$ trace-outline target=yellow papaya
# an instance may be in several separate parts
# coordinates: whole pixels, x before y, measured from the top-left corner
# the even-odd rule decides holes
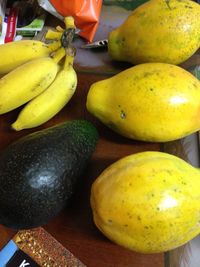
[[[146,151],[127,156],[117,161],[104,170],[97,179],[93,182],[91,192],[91,205],[93,213],[94,222],[100,231],[112,241],[128,249],[143,253],[154,253],[168,251],[184,244],[200,233],[200,171],[176,156],[165,153],[153,151]]]
[[[116,132],[126,137],[137,140],[156,142],[164,142],[179,139],[188,135],[200,129],[200,81],[189,72],[178,66],[165,63],[143,63],[125,70],[117,74],[110,78],[93,83],[90,88],[87,97],[87,101],[86,105],[89,112],[95,116],[107,126]]]
[[[191,57],[200,46],[200,5],[194,1],[188,0],[150,0],[137,8],[132,12],[124,22],[124,23],[110,33],[108,39],[108,51],[110,55],[114,60],[125,61],[137,64],[148,62],[161,62],[173,64],[179,64]]]

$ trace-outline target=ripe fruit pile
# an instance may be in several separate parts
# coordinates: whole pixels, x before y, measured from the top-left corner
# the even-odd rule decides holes
[[[137,65],[122,72],[108,79],[94,83],[90,88],[87,99],[87,110],[113,130],[126,137],[138,140],[154,142],[164,142],[179,139],[188,135],[200,129],[200,120],[199,116],[200,104],[200,82],[187,71],[175,65],[180,63],[189,58],[200,46],[200,5],[190,0],[151,0],[135,9],[132,13],[122,25],[110,33],[108,43],[108,52],[114,60],[128,61]]]
[[[90,87],[87,98],[87,110],[114,131],[126,137],[138,140],[157,142],[164,142],[178,139],[200,130],[200,81],[190,73],[182,68],[175,65],[181,63],[190,57],[200,47],[200,5],[191,0],[150,0],[133,11],[133,12],[121,26],[110,33],[108,41],[108,51],[113,60],[127,61],[137,65],[126,70],[108,79],[96,82]],[[177,157],[164,153],[148,151],[124,157],[104,170],[92,185],[91,196],[91,205],[95,224],[110,240],[129,249],[145,253],[152,253],[161,252],[173,249],[184,244],[200,233],[199,223],[200,205],[200,178],[199,171]]]
[[[56,40],[50,44],[46,44],[40,41],[28,40],[24,40],[1,45],[0,48],[0,54],[4,55],[4,60],[0,64],[0,73],[5,75],[0,80],[0,114],[3,114],[25,104],[25,106],[21,111],[16,121],[12,124],[12,128],[18,131],[27,128],[37,127],[47,121],[60,111],[68,102],[70,100],[76,89],[77,83],[77,76],[73,66],[75,51],[71,44],[72,39],[73,37],[71,33],[75,31],[74,19],[71,17],[66,17],[65,19],[66,31],[59,27],[57,32],[49,31],[46,36],[47,39],[51,39],[56,38]],[[62,47],[63,36],[67,36],[70,35],[71,41],[67,41],[66,48]],[[65,57],[65,62],[60,64],[61,59]]]
[[[136,9],[124,24],[109,36],[109,54],[116,60],[126,60],[138,65],[124,71],[108,79],[94,83],[90,88],[87,98],[87,109],[110,128],[126,137],[145,141],[162,142],[171,141],[188,135],[200,129],[200,82],[189,72],[175,65],[185,60],[199,48],[200,24],[200,6],[189,0],[151,0],[142,6]],[[93,183],[91,193],[91,205],[96,226],[111,240],[127,248],[141,252],[150,253],[165,251],[184,244],[200,232],[199,224],[200,204],[200,176],[199,171],[177,157],[165,153],[155,152],[144,152],[123,158],[106,169]],[[66,191],[70,191],[74,181],[82,172],[96,145],[97,139],[97,132],[89,123],[75,121],[33,134],[10,146],[0,156],[0,222],[9,227],[26,228],[38,226],[46,222],[60,211],[66,203]],[[77,85],[77,75],[73,68],[74,50],[71,44],[75,27],[73,17],[67,17],[65,21],[66,25],[66,32],[58,27],[56,32],[49,31],[45,38],[57,40],[49,45],[36,41],[22,41],[0,46],[0,52],[4,57],[4,61],[0,62],[0,73],[5,74],[0,80],[0,115],[26,104],[11,128],[18,130],[39,126],[51,118],[63,108],[73,95]],[[30,201],[23,202],[21,190],[23,187],[24,195],[31,196]],[[19,212],[22,203],[24,210],[29,209],[27,214]],[[36,206],[39,198],[42,198],[41,207]],[[44,195],[39,186],[44,187]],[[65,56],[64,64],[60,63]],[[45,175],[46,179],[40,179]]]

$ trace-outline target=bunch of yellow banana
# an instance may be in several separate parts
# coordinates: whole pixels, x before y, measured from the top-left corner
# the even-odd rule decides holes
[[[64,66],[58,73],[55,79],[51,85],[44,91],[36,97],[31,100],[22,110],[19,115],[16,121],[12,124],[12,128],[17,131],[28,128],[32,128],[40,125],[44,123],[50,119],[60,111],[69,101],[73,95],[75,91],[77,84],[77,76],[75,71],[73,67],[74,53],[68,52],[67,50]]]
[[[0,74],[5,74],[11,71],[17,67],[31,60],[38,58],[45,57],[49,56],[49,55],[60,47],[61,47],[61,43],[59,40],[51,43],[50,44],[46,44],[43,42],[35,40],[21,40],[19,41],[11,42],[4,44],[0,45],[0,55],[2,55],[3,60],[0,61]]]
[[[64,58],[65,52],[64,48],[60,48],[54,55],[53,57],[44,57],[35,59],[21,65],[2,77],[0,80],[0,114],[3,114],[12,110],[24,104],[44,91],[54,80],[60,67],[58,63],[63,56]]]
[[[20,113],[16,121],[12,125],[13,129],[18,130],[35,127],[40,125],[47,121],[59,112],[71,98],[75,91],[77,84],[77,76],[73,67],[73,63],[75,54],[75,50],[71,45],[73,37],[72,31],[74,34],[75,32],[74,18],[70,17],[65,18],[66,31],[60,27],[58,28],[57,32],[48,31],[47,36],[48,39],[58,40],[50,45],[41,44],[43,42],[29,40],[23,41],[19,44],[20,41],[8,44],[7,48],[13,47],[12,50],[13,56],[10,60],[7,56],[5,62],[0,64],[0,73],[4,73],[9,72],[0,79],[0,115],[15,109],[20,106],[26,104]],[[61,37],[65,34],[67,39],[65,41],[66,47],[60,47],[62,43]],[[6,56],[7,54],[5,46],[0,47],[0,55],[4,49]],[[35,42],[35,54],[31,56],[31,51],[33,48]],[[63,65],[59,63],[64,56],[65,58]],[[18,46],[20,51],[13,51]],[[24,52],[21,50],[24,45]],[[18,54],[15,58],[15,53]]]
[[[4,59],[0,61],[0,74],[5,74],[11,71],[17,67],[31,60],[38,58],[50,56],[54,52],[61,47],[62,43],[62,39],[65,31],[61,26],[56,26],[56,31],[50,30],[45,34],[45,40],[51,40],[51,42],[47,44],[47,43],[37,40],[23,40],[11,42],[4,44],[0,45],[0,56]],[[71,17],[66,17],[64,20],[66,27],[74,28]]]

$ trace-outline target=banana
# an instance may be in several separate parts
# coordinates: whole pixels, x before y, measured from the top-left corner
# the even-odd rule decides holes
[[[60,59],[64,57],[65,53],[64,48],[61,48],[55,53],[54,57],[46,57],[32,60],[18,67],[0,79],[0,114],[2,114],[12,110],[24,104],[39,94],[43,91],[52,83],[56,76],[59,69],[59,63]]]
[[[70,54],[67,52],[63,69],[58,73],[53,83],[42,93],[30,101],[22,110],[19,115],[17,119],[11,126],[14,130],[18,131],[24,129],[36,127],[44,123],[50,119],[58,113],[69,101],[73,95],[75,91],[77,84],[77,76],[75,71],[73,67],[74,54]]]
[[[28,61],[37,58],[48,56],[53,52],[57,50],[61,46],[61,42],[59,41],[52,42],[51,44],[46,44],[40,41],[34,40],[21,40],[19,41],[11,42],[0,45],[0,56],[2,59],[0,62],[0,74],[5,74],[9,72]]]

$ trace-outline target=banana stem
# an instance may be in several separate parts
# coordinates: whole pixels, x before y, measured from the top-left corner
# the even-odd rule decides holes
[[[67,30],[63,31],[61,39],[61,43],[63,47],[70,47],[74,37],[75,33],[76,27],[74,23],[74,18],[72,16],[68,16],[64,18],[64,22],[66,27],[66,29]]]
[[[63,69],[65,70],[69,69],[69,67],[73,66],[74,61],[74,57],[70,55],[66,55]]]
[[[64,21],[66,29],[62,33],[61,42],[62,46],[66,48],[65,54],[66,52],[65,60],[63,68],[65,70],[69,69],[73,65],[76,52],[76,49],[71,45],[75,32],[76,27],[74,23],[74,19],[72,16],[68,16],[64,18]]]
[[[57,41],[53,42],[49,44],[47,44],[47,45],[52,52],[56,51],[57,49],[61,47],[61,41]]]
[[[56,26],[56,30],[60,32],[63,32],[64,30],[61,26],[57,25],[59,26]]]
[[[64,18],[64,21],[66,29],[73,28],[75,29],[76,27],[74,23],[74,18],[72,16],[68,16]]]
[[[55,53],[52,58],[53,58],[53,59],[57,64],[66,54],[65,49],[62,47],[58,49]]]
[[[66,50],[65,62],[64,63],[63,69],[67,70],[69,67],[73,66],[75,56],[76,52],[75,48],[73,47],[68,47]]]
[[[55,40],[60,40],[62,35],[62,32],[58,32],[50,30],[48,30],[45,36],[46,39]]]

